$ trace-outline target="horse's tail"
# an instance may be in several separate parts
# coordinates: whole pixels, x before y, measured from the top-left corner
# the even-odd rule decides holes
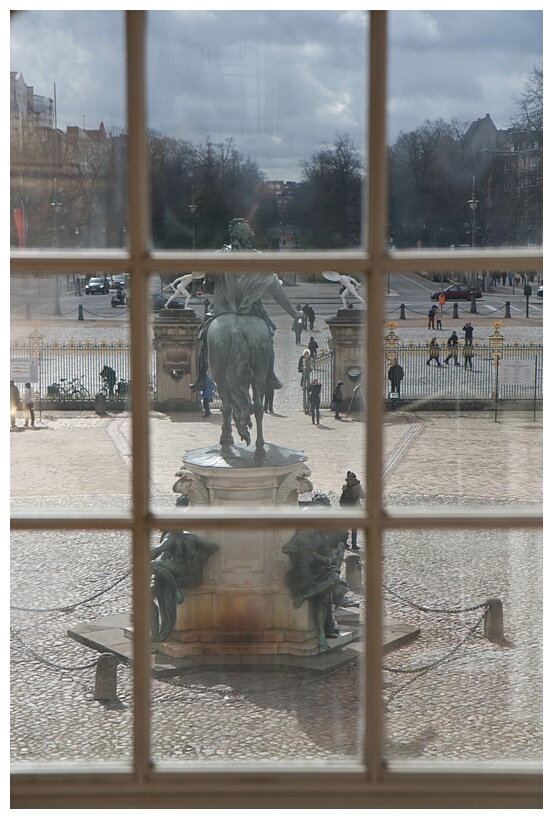
[[[226,376],[227,384],[232,385],[229,391],[229,402],[232,409],[233,419],[241,438],[249,444],[250,438],[249,429],[252,425],[251,420],[251,403],[249,389],[253,373],[250,366],[248,342],[242,330],[236,325],[231,329],[229,363]]]

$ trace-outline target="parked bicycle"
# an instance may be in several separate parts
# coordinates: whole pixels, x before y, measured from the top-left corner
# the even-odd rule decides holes
[[[75,377],[70,380],[63,378],[59,378],[58,382],[55,382],[47,387],[47,393],[49,397],[58,397],[62,400],[84,400],[90,398],[90,393],[84,385],[84,374],[80,377]]]

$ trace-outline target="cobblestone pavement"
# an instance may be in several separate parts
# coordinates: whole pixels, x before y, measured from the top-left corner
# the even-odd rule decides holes
[[[389,759],[539,759],[541,755],[541,537],[534,532],[447,531],[397,532],[387,536],[384,546],[384,615],[421,628],[419,640],[385,657],[384,706],[386,716],[386,754]],[[107,709],[93,699],[95,652],[65,636],[77,622],[130,611],[129,540],[123,532],[14,533],[11,539],[12,653],[12,756],[14,760],[130,760],[132,752],[132,670],[120,665],[118,671],[119,709]],[[357,672],[354,665],[318,677],[278,672],[202,671],[165,681],[152,680],[153,757],[157,761],[287,759],[348,760],[359,758],[362,706],[357,693]],[[493,413],[395,413],[386,415],[384,430],[386,504],[403,508],[421,504],[439,514],[447,505],[540,506],[542,498],[542,415],[503,413],[496,424]],[[100,419],[92,413],[69,416],[57,412],[43,416],[38,428],[10,435],[12,508],[20,513],[31,509],[114,510],[127,508],[129,502],[130,418],[127,412]],[[298,357],[291,326],[286,337],[280,324],[276,336],[277,373],[282,377],[288,365],[290,379],[275,400],[276,415],[266,417],[267,440],[306,451],[313,485],[336,503],[346,471],[353,468],[364,483],[362,464],[364,425],[358,415],[338,422],[328,410],[317,428],[303,412],[295,369]],[[151,413],[153,504],[162,509],[175,508],[171,487],[184,451],[218,441],[220,416]],[[506,644],[499,645],[484,639],[480,622],[482,609],[472,609],[492,596],[503,600]],[[326,333],[322,320],[315,333],[320,345]]]

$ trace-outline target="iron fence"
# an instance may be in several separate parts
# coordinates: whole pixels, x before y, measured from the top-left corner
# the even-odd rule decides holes
[[[28,340],[11,343],[10,354],[12,359],[36,358],[38,362],[38,381],[32,385],[36,398],[43,406],[70,407],[78,403],[94,402],[97,393],[103,393],[109,401],[123,403],[127,401],[131,392],[130,369],[130,344],[123,342],[79,342],[73,341],[44,343],[38,336],[30,336]],[[154,400],[156,392],[155,353],[152,349],[150,360],[150,392]]]
[[[473,344],[471,361],[466,360],[463,342],[457,348],[457,367],[454,356],[445,364],[449,351],[445,340],[438,342],[438,359],[431,359],[427,344],[403,343],[390,335],[385,338],[384,371],[384,399],[391,393],[388,372],[392,360],[395,356],[404,372],[399,397],[405,400],[489,400],[495,398],[497,386],[497,361],[532,361],[535,375],[533,383],[499,386],[498,398],[511,400],[543,398],[543,346],[536,343],[506,343],[496,340],[488,342],[477,341]],[[104,393],[109,401],[124,403],[130,395],[130,345],[124,342],[43,342],[38,336],[12,343],[10,353],[13,359],[38,358],[38,382],[32,386],[41,405],[61,408],[75,406],[76,402],[93,402],[97,393]],[[331,405],[334,375],[333,351],[325,350],[310,364],[309,381],[316,377],[322,385],[320,406],[327,408]],[[156,395],[156,357],[153,349],[150,354],[150,394],[155,403]],[[114,373],[111,390],[102,372],[107,365]],[[220,407],[220,397],[215,393],[212,407]]]
[[[395,342],[386,344],[385,367],[384,377],[386,397],[391,393],[391,383],[388,377],[389,368],[394,357],[403,369],[404,375],[400,385],[400,398],[416,400],[494,400],[498,389],[498,398],[512,400],[543,399],[543,349],[541,344],[533,343],[524,344],[518,343],[476,342],[466,349],[461,339],[455,354],[445,363],[452,348],[447,348],[447,341],[438,341],[437,358],[431,356],[428,344],[403,343]],[[534,378],[532,383],[502,385],[497,387],[497,363],[503,361],[526,361],[534,364]]]

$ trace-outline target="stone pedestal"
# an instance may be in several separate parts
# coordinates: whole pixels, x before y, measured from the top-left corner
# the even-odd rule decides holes
[[[171,657],[183,657],[197,655],[286,655],[309,656],[320,653],[312,607],[308,602],[296,609],[283,579],[291,564],[281,548],[294,536],[295,530],[209,530],[209,526],[195,533],[220,547],[205,566],[203,585],[184,591],[184,602],[178,606],[176,627],[168,641],[155,644],[156,649]],[[293,504],[296,508],[298,495],[312,490],[304,453],[267,444],[263,456],[256,455],[254,446],[236,445],[225,451],[217,445],[187,452],[173,490],[187,498],[189,503],[231,507],[256,508]],[[353,640],[352,632],[348,632],[333,642],[333,647]]]
[[[156,408],[162,411],[188,411],[197,409],[197,395],[190,390],[190,386],[197,378],[197,353],[199,341],[197,337],[197,331],[202,322],[192,309],[162,309],[153,322],[154,340],[154,348],[156,352],[156,387],[157,395]]]
[[[334,384],[341,379],[344,383],[343,390],[344,403],[342,407],[349,407],[356,386],[363,385],[364,363],[364,331],[366,320],[366,311],[362,309],[339,309],[336,315],[326,320],[331,332],[330,346],[334,353],[334,371],[333,380]],[[354,409],[359,408],[360,403],[357,390],[352,407]]]

